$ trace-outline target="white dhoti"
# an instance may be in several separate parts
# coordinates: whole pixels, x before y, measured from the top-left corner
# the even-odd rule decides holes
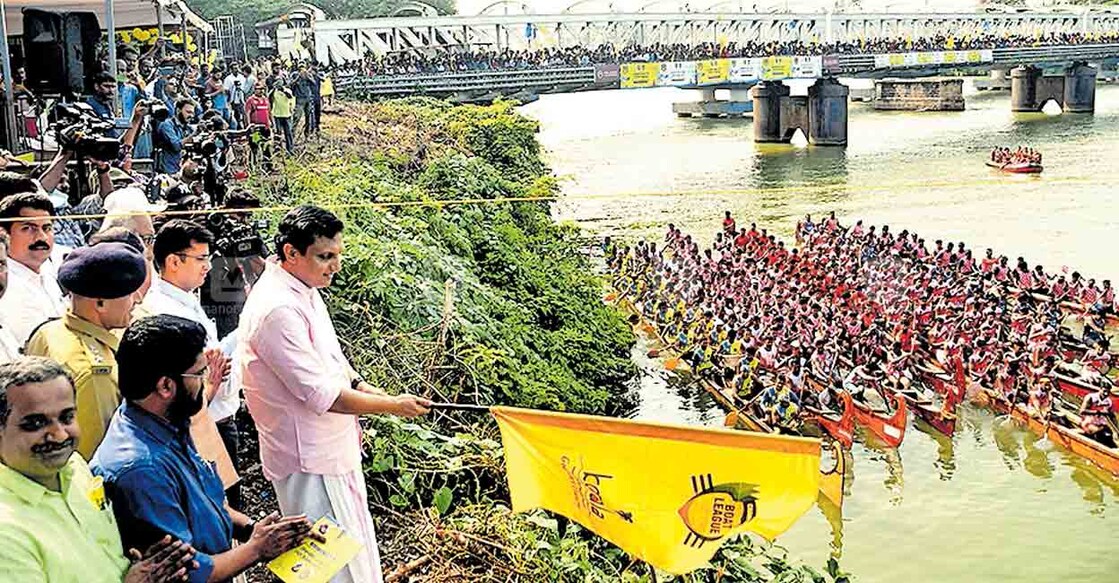
[[[331,583],[384,583],[373,523],[366,500],[367,495],[364,478],[361,470],[341,475],[323,475],[296,473],[272,482],[283,515],[305,514],[313,523],[325,515],[336,523],[348,534],[362,543],[362,550],[350,563],[331,579]]]

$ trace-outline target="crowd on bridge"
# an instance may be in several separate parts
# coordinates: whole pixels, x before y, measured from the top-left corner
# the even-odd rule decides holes
[[[399,51],[378,55],[370,52],[361,60],[337,65],[339,77],[368,76],[390,76],[577,67],[638,61],[684,61],[720,58],[737,58],[794,55],[806,56],[876,54],[906,52],[985,49],[1089,44],[1119,42],[1119,33],[1110,33],[1088,36],[1078,33],[1052,33],[1045,35],[1004,35],[986,34],[957,38],[944,34],[927,37],[873,38],[829,43],[797,41],[763,41],[687,44],[682,43],[641,45],[637,44],[622,45],[602,44],[591,47],[545,47],[527,50],[502,49],[496,50],[451,48],[435,51]]]
[[[761,416],[778,426],[795,426],[798,407],[806,404],[825,410],[836,407],[838,388],[875,408],[886,409],[887,390],[909,391],[923,370],[960,371],[976,385],[993,389],[1009,403],[1028,403],[1038,413],[1055,408],[1053,373],[1066,369],[1102,387],[1080,403],[1079,429],[1113,446],[1105,419],[1113,414],[1105,375],[1113,362],[1104,330],[1106,314],[1114,313],[1116,297],[1110,282],[1052,273],[1019,257],[1014,263],[988,249],[979,257],[963,243],[937,241],[931,246],[916,233],[862,224],[841,225],[834,215],[818,222],[807,216],[798,226],[795,249],[755,224],[739,228],[729,211],[711,246],[704,246],[671,224],[662,243],[641,241],[633,246],[606,244],[607,260],[618,295],[633,302],[647,321],[653,322],[669,347],[734,401],[756,405]],[[1081,351],[1068,363],[1062,302],[1085,320]],[[767,387],[760,380],[762,370],[781,379]]]

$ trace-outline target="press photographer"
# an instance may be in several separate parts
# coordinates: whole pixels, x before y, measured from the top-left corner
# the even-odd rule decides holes
[[[213,263],[207,283],[201,290],[201,299],[204,311],[216,322],[219,335],[223,337],[237,328],[239,317],[249,289],[263,271],[267,252],[261,232],[268,227],[266,222],[255,220],[252,211],[261,207],[259,199],[248,191],[238,188],[230,190],[222,210],[241,210],[245,212],[220,212],[210,214],[207,227],[215,234]]]
[[[175,102],[175,112],[160,123],[156,128],[153,141],[154,151],[155,169],[157,173],[172,175],[177,174],[181,168],[184,142],[194,133],[191,126],[194,119],[196,105],[194,101],[186,97]]]

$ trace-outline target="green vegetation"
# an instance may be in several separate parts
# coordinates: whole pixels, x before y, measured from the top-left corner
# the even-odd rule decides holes
[[[343,115],[326,119],[325,138],[310,145],[302,156],[289,160],[279,177],[264,177],[258,185],[267,203],[290,205],[307,202],[334,207],[346,222],[344,269],[325,295],[347,352],[366,379],[392,393],[406,391],[452,402],[509,405],[617,416],[632,408],[635,366],[629,357],[635,338],[622,313],[602,302],[603,284],[586,253],[586,239],[576,227],[553,222],[547,201],[511,202],[503,199],[553,197],[558,187],[542,161],[536,123],[519,115],[509,102],[486,106],[455,106],[425,98],[346,106]],[[438,413],[420,423],[389,417],[365,420],[366,474],[387,572],[399,568],[432,581],[650,581],[649,568],[577,525],[542,511],[523,514],[510,513],[499,434],[489,416],[467,413]],[[689,577],[687,581],[825,581],[825,577],[786,560],[781,552],[743,538],[726,546],[712,566]]]

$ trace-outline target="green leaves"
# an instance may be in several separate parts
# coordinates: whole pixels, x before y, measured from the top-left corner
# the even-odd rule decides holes
[[[436,508],[440,515],[446,515],[449,508],[450,508],[453,498],[453,490],[446,486],[442,486],[433,495],[431,504]]]

